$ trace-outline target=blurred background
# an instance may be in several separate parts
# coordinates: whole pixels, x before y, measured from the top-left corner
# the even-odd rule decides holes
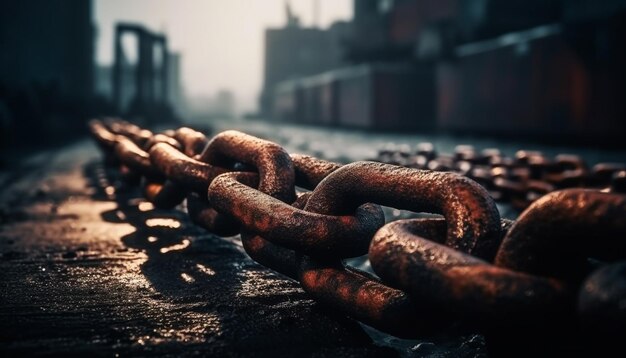
[[[331,134],[337,127],[345,131],[358,130],[367,141],[367,133],[419,133],[431,136],[455,135],[497,138],[496,146],[510,139],[582,146],[626,147],[626,66],[626,0],[266,0],[260,1],[238,0],[10,0],[0,3],[0,132],[2,150],[48,147],[86,133],[86,121],[93,116],[120,116],[145,126],[188,125],[207,129],[220,123],[277,128],[296,125],[315,126]]]

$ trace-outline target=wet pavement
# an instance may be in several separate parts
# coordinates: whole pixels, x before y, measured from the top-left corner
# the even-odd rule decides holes
[[[220,238],[193,226],[180,208],[172,211],[157,210],[141,198],[136,189],[120,185],[115,174],[103,166],[95,146],[88,139],[64,148],[30,157],[15,168],[0,173],[0,352],[4,355],[79,355],[94,354],[108,356],[142,355],[315,356],[478,356],[487,354],[484,339],[478,335],[453,336],[415,340],[400,340],[374,331],[325,308],[311,300],[295,282],[274,273],[248,259],[237,238]],[[279,129],[259,123],[220,122],[212,124],[215,129],[238,128],[280,142],[291,152],[300,152],[342,162],[371,158],[386,141],[422,141],[420,137],[377,135],[364,136],[360,133],[283,126]],[[617,161],[625,153],[586,151],[588,161]],[[440,146],[447,151],[446,138]]]

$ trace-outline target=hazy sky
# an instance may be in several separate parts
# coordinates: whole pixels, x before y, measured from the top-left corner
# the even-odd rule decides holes
[[[95,0],[95,15],[98,28],[97,61],[102,64],[112,64],[113,52],[113,32],[114,24],[119,21],[139,22],[154,30],[163,31],[168,35],[170,49],[182,52],[182,72],[183,84],[188,95],[197,96],[210,96],[220,89],[230,89],[236,94],[238,110],[245,111],[256,108],[258,95],[262,84],[263,52],[264,29],[268,27],[282,27],[285,22],[285,0]],[[348,19],[352,17],[352,0],[318,0],[320,5],[320,25],[325,28],[336,19]],[[292,10],[298,15],[305,26],[312,25],[314,0],[291,0]]]

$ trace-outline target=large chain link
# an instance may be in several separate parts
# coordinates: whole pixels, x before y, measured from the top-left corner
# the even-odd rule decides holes
[[[463,174],[411,168],[446,169],[431,163],[442,160],[422,145],[416,156],[399,156],[415,163],[406,167],[375,162],[357,162],[343,166],[304,155],[290,155],[277,144],[235,131],[225,131],[208,140],[203,134],[188,128],[156,134],[121,120],[95,120],[89,123],[91,132],[104,153],[106,162],[117,166],[131,183],[141,182],[146,198],[159,208],[172,208],[187,199],[187,210],[193,222],[220,236],[240,233],[244,249],[255,261],[300,282],[304,290],[318,301],[378,329],[405,338],[461,322],[464,326],[490,330],[534,323],[538,325],[582,320],[604,329],[625,331],[626,265],[626,233],[626,196],[618,192],[619,184],[602,191],[603,186],[624,181],[618,165],[597,166],[589,173],[577,157],[561,157],[549,162],[535,152],[508,159],[493,151],[479,155],[469,149],[457,151],[456,168],[470,162]],[[540,189],[548,194],[533,202],[515,222],[502,220],[489,191],[510,187],[494,179],[509,181],[516,175],[524,178],[524,200],[529,202],[530,180],[544,180],[552,186]],[[400,220],[386,224],[381,205],[421,213],[438,213],[442,217]],[[376,277],[343,264],[343,259],[368,254]],[[552,191],[558,187],[591,182],[600,189],[572,189]],[[489,181],[481,181],[480,165],[489,166]],[[500,176],[492,174],[500,169],[508,174]],[[487,185],[487,189],[470,178]]]

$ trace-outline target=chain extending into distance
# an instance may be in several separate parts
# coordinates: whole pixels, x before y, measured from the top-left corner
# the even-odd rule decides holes
[[[193,222],[218,235],[241,234],[244,249],[255,261],[300,282],[305,291],[318,301],[378,329],[404,338],[455,325],[485,330],[576,321],[611,331],[626,332],[626,196],[617,190],[573,189],[551,192],[532,203],[514,223],[501,218],[489,191],[470,178],[481,179],[479,165],[471,168],[472,175],[409,168],[374,162],[357,162],[343,166],[304,155],[290,155],[277,144],[236,131],[225,131],[208,140],[202,133],[186,128],[156,134],[121,120],[90,121],[90,131],[104,153],[106,162],[117,166],[131,182],[141,179],[145,197],[158,208],[173,208],[186,198],[188,212]],[[457,167],[466,162],[491,165],[491,171],[515,172],[520,162],[530,179],[538,167],[543,179],[554,173],[554,185],[584,180],[577,173],[583,166],[579,159],[560,157],[549,165],[543,157],[525,154],[512,161],[490,152],[478,156],[469,151],[458,151]],[[436,213],[442,217],[403,220],[387,223],[380,205],[421,213]],[[342,259],[368,254],[375,276],[344,265]],[[607,185],[608,172],[617,172],[615,182],[623,181],[624,172],[601,166],[592,170],[597,186]],[[428,159],[433,164],[433,151],[417,154]],[[553,165],[564,169],[560,174],[547,169]]]
[[[597,189],[608,188],[626,193],[626,165],[622,163],[599,163],[590,168],[578,155],[560,154],[552,159],[537,151],[520,150],[512,157],[506,156],[494,148],[477,151],[474,147],[467,145],[457,145],[453,154],[438,153],[433,144],[426,141],[416,145],[413,150],[407,145],[389,145],[379,151],[375,161],[418,169],[425,169],[437,171],[455,172],[473,179],[485,187],[496,201],[508,202],[516,209],[523,210],[540,197],[556,190],[578,187]]]

